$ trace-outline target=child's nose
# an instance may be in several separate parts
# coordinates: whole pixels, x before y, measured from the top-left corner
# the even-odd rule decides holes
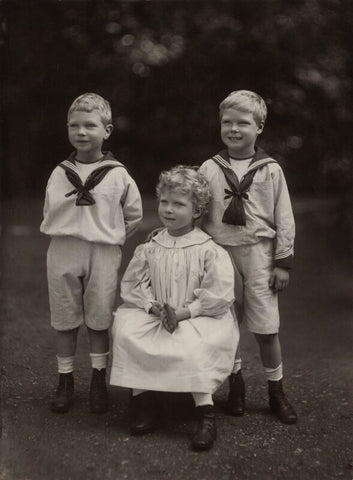
[[[237,130],[238,132],[238,128],[236,124],[232,124],[231,129],[231,130],[236,132]]]
[[[85,129],[82,125],[80,128],[79,126],[78,133],[80,135],[84,135],[85,133]]]

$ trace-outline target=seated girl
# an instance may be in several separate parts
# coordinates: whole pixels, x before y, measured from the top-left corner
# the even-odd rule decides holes
[[[197,450],[205,450],[211,448],[216,437],[216,429],[212,395],[230,374],[239,338],[238,327],[234,320],[230,309],[234,299],[234,276],[232,264],[227,252],[193,223],[205,212],[211,195],[206,179],[192,167],[178,166],[161,174],[156,188],[159,202],[158,212],[164,228],[149,241],[137,247],[121,283],[121,296],[124,302],[116,312],[113,327],[113,359],[110,384],[132,389],[130,426],[132,434],[141,434],[156,428],[157,416],[154,392],[191,392],[199,419],[198,428],[192,439],[192,447]]]

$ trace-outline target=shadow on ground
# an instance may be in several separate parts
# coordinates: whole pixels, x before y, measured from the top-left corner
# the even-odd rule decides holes
[[[299,423],[293,426],[283,426],[271,416],[268,408],[266,387],[255,342],[249,334],[243,332],[242,353],[247,391],[247,413],[241,418],[228,417],[223,409],[228,391],[226,382],[215,396],[219,437],[212,452],[197,453],[190,451],[190,439],[195,425],[191,398],[187,395],[162,395],[162,425],[155,433],[142,437],[130,437],[128,429],[128,390],[110,386],[111,408],[107,414],[97,416],[88,413],[88,388],[90,374],[87,335],[84,329],[80,332],[75,372],[76,398],[72,411],[63,415],[53,415],[47,407],[56,382],[55,339],[49,323],[45,265],[48,239],[37,232],[41,216],[41,201],[32,200],[4,202],[4,221],[2,248],[3,279],[2,324],[2,452],[0,480],[111,480],[115,479],[176,480],[243,480],[257,478],[264,480],[315,480],[352,479],[352,424],[353,418],[352,395],[352,289],[351,254],[341,230],[346,231],[343,222],[337,223],[341,210],[337,202],[298,198],[294,203],[297,222],[296,262],[289,289],[281,297],[281,336],[285,365],[286,391],[298,411]],[[144,239],[148,231],[158,225],[153,200],[145,199],[145,220],[141,232],[124,247],[124,268],[135,247]]]

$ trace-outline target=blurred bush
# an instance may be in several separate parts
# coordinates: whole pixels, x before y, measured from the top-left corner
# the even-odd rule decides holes
[[[230,91],[243,88],[257,91],[267,102],[269,109],[268,122],[258,142],[282,164],[292,191],[312,193],[351,191],[352,63],[350,38],[353,25],[352,2],[335,0],[219,1],[170,1],[83,2],[6,2],[2,4],[2,114],[3,196],[43,193],[48,175],[55,165],[71,152],[66,136],[66,112],[72,100],[83,92],[94,91],[106,97],[112,104],[115,131],[108,146],[128,167],[143,191],[152,193],[160,170],[177,163],[199,164],[222,147],[219,137],[218,104]]]

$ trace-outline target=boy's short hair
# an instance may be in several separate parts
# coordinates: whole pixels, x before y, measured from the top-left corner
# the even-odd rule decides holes
[[[247,90],[239,90],[231,92],[220,104],[219,106],[220,116],[221,120],[223,113],[225,109],[230,108],[234,108],[238,110],[253,114],[254,119],[258,125],[264,125],[267,115],[267,109],[266,104],[262,97],[254,92]]]
[[[195,211],[201,215],[205,213],[206,211],[212,195],[209,184],[205,176],[199,171],[199,167],[195,167],[182,165],[178,165],[168,170],[161,173],[159,177],[159,181],[156,188],[157,198],[159,199],[164,189],[175,191],[177,191],[183,194],[190,194]]]
[[[110,104],[109,102],[99,95],[94,93],[84,93],[75,99],[71,105],[68,111],[68,118],[73,111],[78,111],[91,112],[95,110],[98,112],[104,125],[111,124],[112,122],[112,114]]]

